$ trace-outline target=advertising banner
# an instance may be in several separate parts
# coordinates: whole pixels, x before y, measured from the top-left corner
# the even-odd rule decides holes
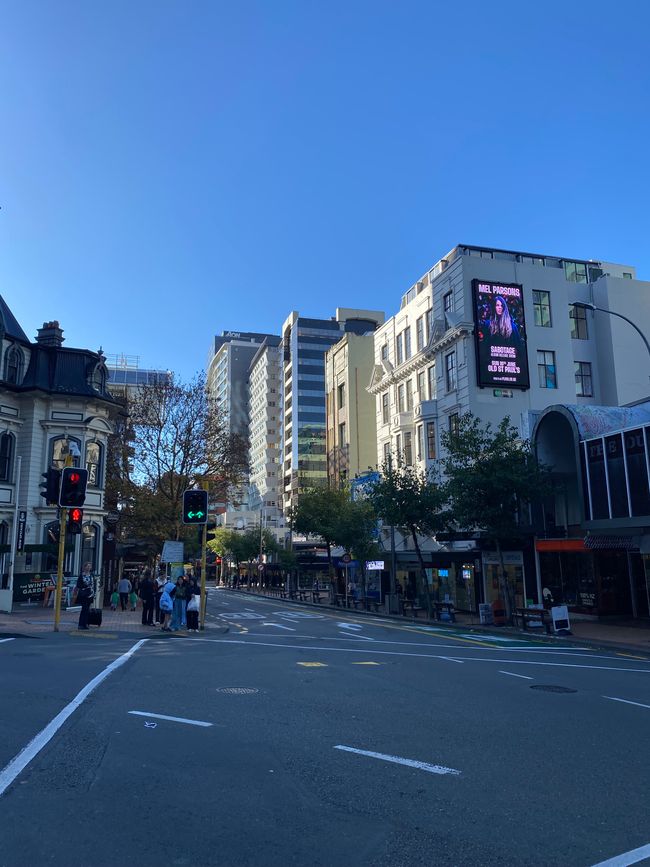
[[[477,369],[477,379],[479,387],[505,386],[509,388],[528,389],[530,385],[527,352],[523,290],[521,284],[505,284],[475,279],[472,283],[473,290]]]

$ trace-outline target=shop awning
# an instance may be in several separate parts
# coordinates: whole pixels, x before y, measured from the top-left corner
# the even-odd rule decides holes
[[[639,547],[638,538],[630,536],[598,535],[593,534],[585,536],[584,543],[586,550],[617,550],[638,551]]]

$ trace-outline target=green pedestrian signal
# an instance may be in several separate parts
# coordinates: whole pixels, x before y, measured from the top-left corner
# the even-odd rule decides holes
[[[183,514],[182,516],[184,524],[207,524],[208,496],[207,491],[201,490],[186,490],[183,494]]]

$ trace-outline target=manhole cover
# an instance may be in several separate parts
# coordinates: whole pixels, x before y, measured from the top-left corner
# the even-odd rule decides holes
[[[226,694],[237,695],[250,694],[254,694],[259,692],[259,690],[255,688],[239,687],[220,687],[222,688],[217,688],[217,692]]]
[[[556,693],[575,693],[578,691],[576,689],[568,688],[563,686],[555,685],[534,685],[529,688],[536,690],[545,691]]]

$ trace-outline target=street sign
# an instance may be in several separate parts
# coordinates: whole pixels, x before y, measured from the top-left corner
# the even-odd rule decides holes
[[[346,553],[341,558],[342,562],[346,564],[350,563],[352,559],[351,555]]]
[[[161,562],[168,563],[179,563],[182,565],[184,561],[184,543],[177,541],[165,541],[163,547],[161,558]]]
[[[376,560],[374,561],[366,561],[366,570],[384,570],[384,560]]]
[[[19,514],[16,551],[20,552],[24,551],[27,512],[25,510],[21,510]]]
[[[108,512],[104,519],[108,524],[117,524],[120,518],[120,514],[117,510],[113,510]]]

